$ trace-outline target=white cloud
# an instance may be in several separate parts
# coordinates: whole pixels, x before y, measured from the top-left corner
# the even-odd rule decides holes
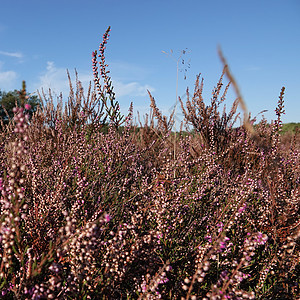
[[[135,64],[122,61],[112,61],[114,62],[110,62],[108,68],[111,72],[111,74],[112,78],[121,81],[125,80],[130,81],[136,81],[137,78],[141,79],[145,79],[146,77],[149,73],[149,71]]]
[[[69,95],[69,83],[67,75],[67,70],[64,68],[60,68],[55,66],[54,62],[48,60],[47,65],[45,72],[41,75],[39,79],[39,83],[35,85],[35,89],[41,90],[42,88],[47,93],[50,87],[52,93],[58,95],[62,93],[64,98]],[[129,96],[135,97],[140,96],[147,96],[147,89],[153,92],[155,89],[149,85],[145,84],[141,84],[135,81],[126,83],[120,80],[113,80],[114,91],[118,99],[122,97]],[[82,84],[85,92],[87,91],[90,81],[93,81],[93,76],[92,78],[91,72],[82,72],[78,71],[78,77]],[[72,81],[73,87],[75,90],[75,73],[69,70]]]
[[[16,83],[18,76],[16,72],[11,70],[6,71],[2,70],[2,64],[0,61],[0,89],[3,91],[9,91],[15,88],[16,87]]]
[[[55,66],[54,62],[48,60],[46,69],[43,73],[39,78],[39,82],[35,85],[35,89],[37,89],[41,91],[43,88],[44,92],[48,93],[49,89],[51,89],[51,93],[58,95],[62,93],[64,97],[68,97],[70,89],[69,88],[69,83],[67,75],[67,69],[63,68],[59,68]],[[72,79],[74,77],[71,71],[70,74]],[[78,79],[82,81],[83,82],[82,78]]]
[[[17,78],[17,73],[13,71],[3,71],[5,72],[0,72],[0,86],[4,88],[3,89],[8,91],[9,90],[11,89],[16,85],[12,83],[15,82]]]
[[[136,82],[124,83],[120,81],[114,81],[113,79],[114,91],[115,91],[117,96],[119,97],[130,96],[147,96],[148,94],[147,90],[151,91],[152,92],[156,90],[152,87],[146,84],[147,85],[141,85],[140,83]]]
[[[145,81],[150,71],[138,65],[122,61],[115,61],[109,63],[109,69],[111,70],[111,74],[115,92],[118,97],[130,96],[139,97],[143,97],[148,96],[147,90],[154,93],[155,89],[153,87],[147,84],[142,84],[136,80],[138,79],[144,81]]]
[[[0,55],[3,55],[12,57],[19,58],[19,59],[23,58],[23,54],[20,52],[12,52],[0,51]]]

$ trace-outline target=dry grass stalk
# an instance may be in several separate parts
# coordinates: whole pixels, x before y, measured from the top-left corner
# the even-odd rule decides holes
[[[225,58],[220,47],[219,46],[218,53],[220,58],[223,64],[225,72],[229,80],[232,84],[236,93],[237,97],[242,110],[244,111],[244,125],[247,130],[252,134],[254,135],[255,133],[255,131],[249,119],[249,114],[245,101],[244,101],[239,88],[236,82],[236,81],[230,71],[229,67]]]

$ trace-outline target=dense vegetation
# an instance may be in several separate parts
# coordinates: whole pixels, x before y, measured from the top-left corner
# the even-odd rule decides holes
[[[285,123],[287,124],[283,124],[281,132],[282,134],[289,133],[295,134],[297,130],[300,130],[300,123]]]
[[[95,85],[85,96],[78,78],[75,91],[70,82],[70,97],[64,108],[61,100],[55,107],[52,98],[45,99],[29,121],[30,104],[26,102],[25,86],[20,94],[21,104],[14,109],[14,117],[0,133],[0,288],[2,297],[8,299],[288,299],[296,299],[299,295],[299,189],[300,174],[299,135],[293,133],[283,142],[281,118],[284,111],[284,87],[279,96],[275,121],[270,124],[263,120],[257,124],[245,114],[243,126],[235,127],[238,106],[242,100],[239,96],[228,113],[219,111],[230,85],[223,86],[224,76],[230,74],[226,65],[209,104],[205,104],[202,96],[203,80],[197,78],[194,91],[181,106],[186,120],[193,132],[172,134],[173,116],[169,118],[162,115],[150,93],[152,114],[138,128],[132,125],[132,105],[126,118],[121,115],[106,66],[104,52],[109,30],[104,35],[98,54],[93,51],[93,66]]]
[[[36,95],[31,95],[27,94],[22,97],[19,93],[21,92],[16,90],[7,92],[3,91],[0,90],[0,131],[3,127],[3,126],[8,124],[10,119],[12,119],[14,115],[13,110],[14,107],[19,106],[24,106],[24,104],[26,104],[21,102],[24,101],[31,106],[31,110],[27,112],[30,120],[32,116],[35,111],[36,113],[37,107],[41,105],[41,101],[39,99]],[[21,90],[25,90],[25,82],[23,82],[24,88]]]

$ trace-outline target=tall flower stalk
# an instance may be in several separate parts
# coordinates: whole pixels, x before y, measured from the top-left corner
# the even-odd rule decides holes
[[[104,34],[102,42],[99,47],[99,55],[96,49],[92,54],[92,61],[94,80],[95,85],[102,104],[105,108],[106,112],[106,116],[104,122],[107,116],[108,116],[111,122],[117,127],[124,123],[124,116],[121,115],[120,108],[118,101],[116,101],[116,96],[114,92],[111,78],[109,75],[110,71],[107,69],[108,65],[105,59],[105,53],[106,45],[108,41],[110,35],[111,27],[109,27]],[[100,77],[104,80],[103,81],[103,84],[101,84]],[[99,78],[99,71],[101,73]]]

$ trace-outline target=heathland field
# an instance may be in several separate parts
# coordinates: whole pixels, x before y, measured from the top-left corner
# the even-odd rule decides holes
[[[210,103],[205,105],[202,93],[203,81],[198,76],[194,89],[180,105],[188,127],[183,126],[181,131],[174,132],[174,116],[163,116],[150,92],[151,112],[138,126],[133,124],[132,105],[127,116],[122,117],[105,61],[104,50],[108,39],[109,29],[104,35],[99,50],[93,53],[94,87],[83,93],[79,79],[74,88],[70,82],[70,98],[64,106],[61,100],[56,106],[51,96],[41,96],[42,105],[33,112],[24,85],[20,93],[20,104],[13,109],[14,117],[1,125],[0,144],[0,298],[10,299],[299,299],[299,259],[300,139],[299,132],[291,125],[282,125],[281,118],[284,111],[284,87],[279,94],[278,103],[273,103],[277,118],[270,123],[264,119],[259,122],[250,118],[240,94],[229,112],[222,111],[230,83],[222,84],[227,79],[235,88],[235,82],[224,60],[224,70],[214,90]],[[237,112],[238,106],[244,111],[240,116]]]

